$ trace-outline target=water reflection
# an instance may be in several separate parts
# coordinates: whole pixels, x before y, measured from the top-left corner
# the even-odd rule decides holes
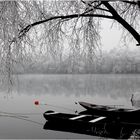
[[[108,95],[115,99],[119,97],[130,97],[131,94],[136,91],[140,91],[140,86],[139,88],[140,82],[140,76],[138,75],[110,75],[101,75],[97,74],[99,75],[22,75],[18,76],[19,81],[15,83],[14,89],[16,90],[18,89],[19,94],[28,94],[30,95],[35,94],[33,95],[40,94],[52,94],[56,95],[57,94],[66,94],[64,95],[74,94],[77,96],[82,95],[80,94],[87,95],[97,95],[106,96]]]
[[[65,124],[61,122],[61,125],[60,123],[56,123],[52,122],[48,121],[50,122],[46,122],[44,126],[44,129],[49,130],[61,131],[66,132],[70,132],[74,133],[90,135],[95,136],[107,138],[120,139],[126,139],[130,138],[133,133],[134,129],[128,128],[119,127],[107,125],[105,126],[106,125],[101,125],[97,126],[97,124],[94,128],[94,126],[88,126],[90,127],[84,126],[81,127],[81,124],[80,126],[76,125],[71,126],[67,124]]]
[[[42,96],[46,95],[51,96],[65,96],[65,98],[70,97],[76,98],[80,99],[82,97],[86,99],[86,97],[89,97],[96,100],[92,101],[97,101],[102,103],[106,103],[105,100],[109,103],[113,104],[113,102],[120,101],[116,104],[121,104],[122,106],[122,103],[126,104],[130,107],[130,100],[132,93],[137,92],[135,91],[140,91],[140,76],[138,75],[123,75],[105,74],[99,75],[101,74],[93,75],[95,74],[91,75],[19,75],[17,78],[18,80],[14,82],[13,88],[13,92],[16,93],[17,91],[18,95],[38,96]]]

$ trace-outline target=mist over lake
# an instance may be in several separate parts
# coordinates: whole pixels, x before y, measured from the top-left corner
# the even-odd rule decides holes
[[[129,99],[127,98],[131,97],[132,93],[140,91],[140,86],[139,88],[140,82],[140,75],[136,74],[116,74],[118,75],[112,74],[92,74],[76,75],[78,74],[72,75],[71,74],[65,75],[63,74],[59,75],[55,74],[53,75],[20,75],[18,76],[18,80],[13,86],[13,90],[19,94],[34,95],[42,96],[47,94],[50,95],[57,95],[74,96],[78,97],[83,96],[101,96],[101,98],[104,98],[109,97],[114,100],[115,99],[116,100],[119,98],[124,98]]]

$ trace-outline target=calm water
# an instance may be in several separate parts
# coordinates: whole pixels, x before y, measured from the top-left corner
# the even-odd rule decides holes
[[[130,100],[131,94],[135,92],[140,92],[140,75],[110,75],[24,75],[16,76],[16,81],[14,82],[12,94],[8,95],[1,91],[0,98],[0,139],[5,139],[9,138],[14,139],[27,138],[32,139],[36,138],[37,139],[52,139],[50,138],[57,139],[55,138],[71,139],[69,138],[79,139],[83,138],[84,139],[90,138],[92,139],[96,137],[91,136],[66,132],[55,131],[49,130],[44,130],[43,127],[46,121],[43,117],[43,113],[48,110],[53,110],[62,112],[67,113],[75,113],[75,110],[79,112],[85,110],[79,105],[74,104],[77,101],[85,101],[98,104],[111,105],[122,105],[129,108],[132,107]],[[40,101],[49,104],[45,105],[35,106],[34,103],[35,99]]]

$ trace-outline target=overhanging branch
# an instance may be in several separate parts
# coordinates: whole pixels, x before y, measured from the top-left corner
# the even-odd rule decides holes
[[[113,19],[113,16],[98,14],[73,14],[73,15],[59,16],[50,17],[50,18],[44,20],[38,21],[28,25],[23,29],[19,32],[18,38],[20,39],[21,38],[33,27],[41,24],[52,20],[61,19],[71,19],[81,17],[98,17],[102,18]]]

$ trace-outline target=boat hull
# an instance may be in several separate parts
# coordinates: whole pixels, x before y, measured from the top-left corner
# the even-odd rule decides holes
[[[45,125],[44,124],[44,129],[45,129],[69,132],[77,133],[90,135],[103,137],[112,138],[121,138],[125,139],[129,138],[132,133],[134,130],[134,129],[129,127],[125,127],[118,122],[116,121],[118,120],[108,118],[103,116],[92,115],[80,114],[71,114],[61,113],[53,111],[49,112],[50,113],[46,112],[45,111],[44,116],[47,121]],[[124,133],[123,134],[123,135],[120,134]]]

